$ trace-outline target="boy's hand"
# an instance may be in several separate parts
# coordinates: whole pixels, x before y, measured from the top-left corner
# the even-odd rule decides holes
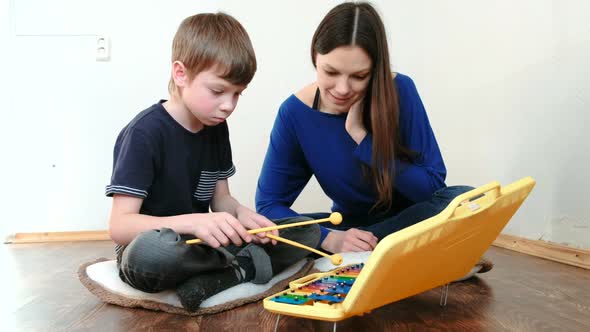
[[[259,228],[277,226],[275,224],[265,217],[251,210],[244,206],[239,206],[236,210],[236,214],[239,221],[246,229],[255,229]],[[265,244],[271,241],[270,239],[266,237],[264,232],[260,233],[257,233],[253,240],[254,242],[258,243]],[[278,229],[270,232],[272,235],[278,236],[279,234]],[[273,245],[276,245],[276,240],[272,240]]]
[[[231,243],[237,246],[241,246],[243,243],[242,239],[246,242],[251,242],[253,237],[247,231],[244,227],[235,217],[228,213],[224,212],[215,212],[213,213],[197,214],[197,221],[194,232],[195,236],[207,243],[213,248],[217,248],[220,246],[227,246]]]
[[[367,251],[371,251],[376,247],[378,240],[371,232],[361,230],[356,228],[352,228],[346,231],[331,231],[324,240],[321,246],[324,250],[334,253]]]
[[[366,128],[364,126],[362,117],[363,111],[362,109],[363,105],[363,98],[353,104],[350,109],[347,115],[345,124],[345,128],[348,133],[354,141],[359,145],[367,134]]]

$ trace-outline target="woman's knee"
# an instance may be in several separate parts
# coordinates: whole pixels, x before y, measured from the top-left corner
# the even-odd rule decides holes
[[[445,199],[449,201],[449,202],[456,197],[462,194],[470,191],[474,189],[474,187],[463,185],[459,185],[455,186],[450,186],[443,188],[440,189],[435,192],[433,196],[440,199]]]

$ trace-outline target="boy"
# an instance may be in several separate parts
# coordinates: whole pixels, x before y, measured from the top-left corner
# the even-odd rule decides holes
[[[183,306],[189,310],[196,310],[204,299],[220,291],[246,281],[265,283],[276,273],[304,257],[308,252],[280,244],[272,246],[264,234],[250,235],[246,230],[275,225],[274,223],[237,202],[230,194],[227,179],[235,173],[226,118],[233,112],[241,93],[253,77],[256,70],[256,59],[249,37],[239,22],[226,13],[192,15],[182,22],[174,38],[172,50],[172,71],[169,85],[170,99],[161,101],[138,114],[119,134],[114,150],[114,161],[111,182],[106,189],[106,194],[113,197],[112,209],[109,221],[109,233],[116,246],[120,278],[134,288],[148,292],[157,292],[167,289],[176,289]],[[315,247],[319,241],[319,227],[291,228],[281,232],[281,236]],[[197,237],[209,245],[186,245],[185,240]],[[291,222],[295,220],[279,220],[278,223]]]

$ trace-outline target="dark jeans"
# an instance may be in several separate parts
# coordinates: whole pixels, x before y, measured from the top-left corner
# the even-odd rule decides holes
[[[380,240],[393,233],[436,215],[445,209],[454,198],[473,189],[473,187],[467,186],[449,186],[436,191],[429,200],[411,205],[400,211],[390,211],[381,215],[366,215],[362,216],[354,215],[343,215],[343,222],[339,225],[324,224],[327,228],[342,230],[346,230],[350,228],[357,228],[371,232]],[[316,219],[329,217],[329,213],[312,213],[304,215]]]
[[[205,245],[187,245],[185,241],[195,236],[180,235],[168,228],[153,230],[139,234],[124,250],[118,258],[119,274],[122,281],[137,289],[147,292],[157,292],[167,289],[173,289],[186,280],[194,276],[227,267],[234,261],[234,256],[239,255],[246,245],[239,247],[231,245],[221,249],[215,249]],[[276,274],[308,255],[309,251],[279,242],[277,245],[267,244],[262,246],[268,257],[263,261],[268,262],[269,257],[272,267],[272,273]],[[318,225],[308,225],[308,226],[288,228],[279,231],[280,236],[314,248],[318,245],[320,234]],[[310,219],[305,217],[294,217],[274,220],[275,224],[283,224],[307,220]]]

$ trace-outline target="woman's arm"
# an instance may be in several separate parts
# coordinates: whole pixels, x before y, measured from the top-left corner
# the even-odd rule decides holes
[[[279,110],[270,137],[270,141],[257,186],[256,197],[256,208],[258,212],[271,219],[281,218],[299,215],[290,208],[311,177],[312,172],[307,164],[295,133],[290,123],[292,120],[287,107],[284,103]]]

